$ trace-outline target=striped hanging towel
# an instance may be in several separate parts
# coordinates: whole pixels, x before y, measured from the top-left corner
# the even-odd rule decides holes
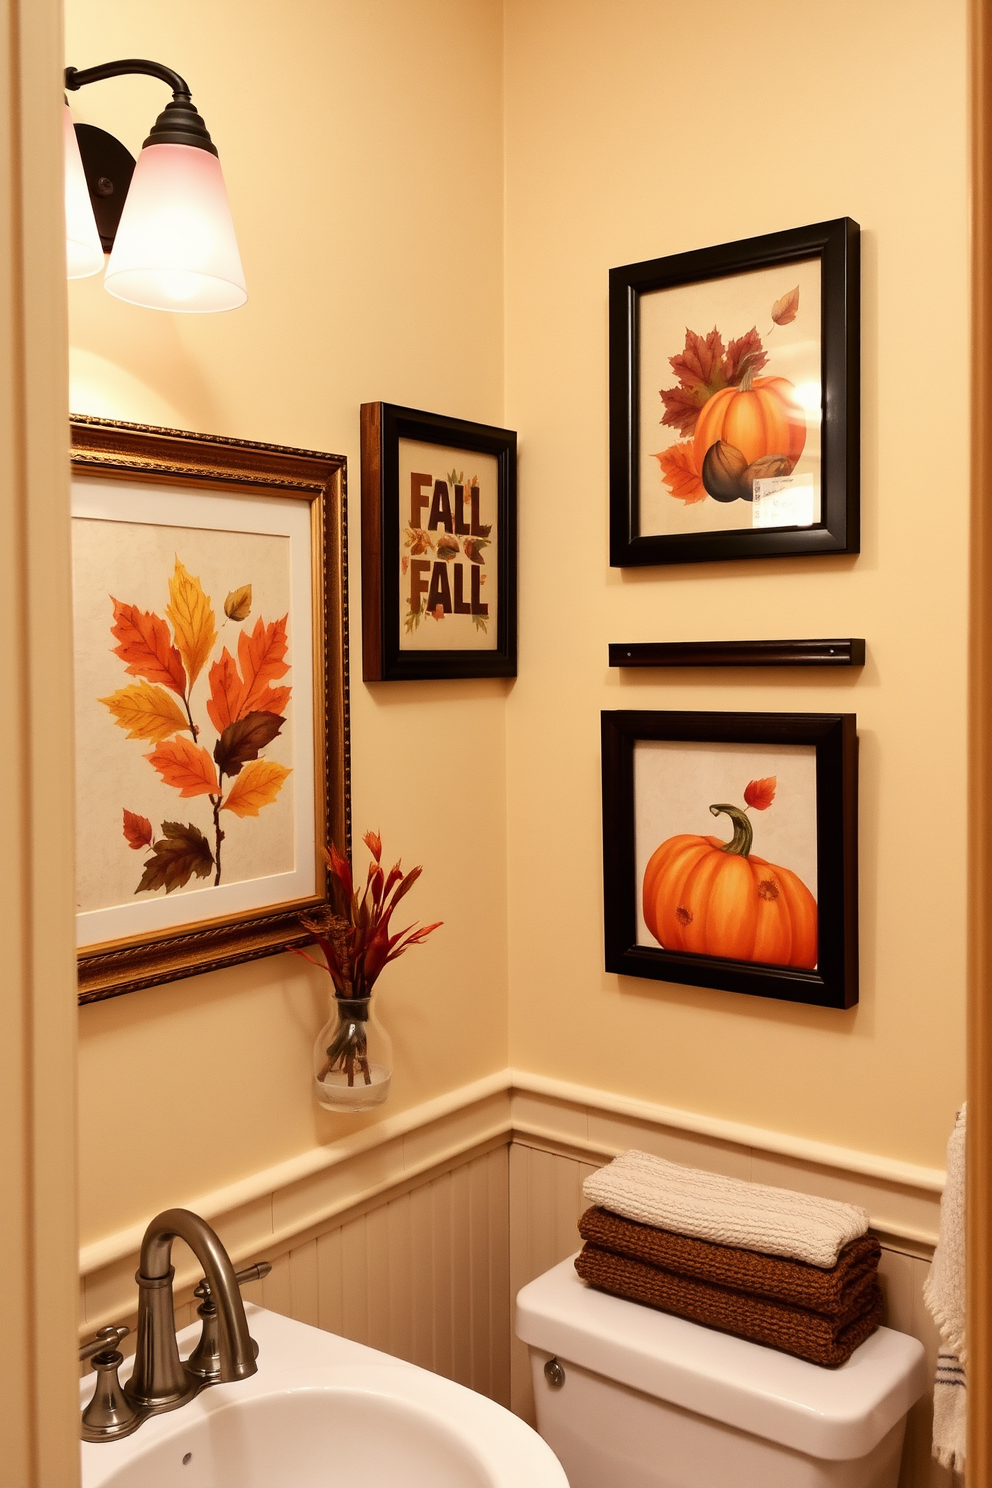
[[[947,1177],[941,1200],[938,1244],[924,1287],[924,1299],[939,1328],[941,1341],[934,1388],[933,1453],[942,1466],[963,1474],[965,1466],[967,1419],[965,1308],[965,1168],[966,1106],[961,1107],[947,1148]]]

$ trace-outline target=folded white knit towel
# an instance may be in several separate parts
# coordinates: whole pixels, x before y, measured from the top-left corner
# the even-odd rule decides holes
[[[862,1208],[836,1201],[684,1167],[631,1148],[586,1179],[583,1185],[584,1196],[592,1203],[635,1221],[721,1244],[797,1259],[824,1268],[833,1267],[842,1248],[867,1231],[870,1215]]]

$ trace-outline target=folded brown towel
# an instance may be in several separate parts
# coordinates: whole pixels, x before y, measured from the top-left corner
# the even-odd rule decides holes
[[[601,1208],[589,1208],[578,1222],[581,1237],[602,1249],[650,1263],[672,1273],[753,1295],[778,1300],[832,1317],[850,1313],[853,1295],[859,1294],[866,1280],[875,1279],[881,1248],[876,1238],[866,1235],[849,1243],[841,1252],[836,1266],[826,1269],[803,1262],[693,1238],[623,1218]]]
[[[855,1308],[851,1315],[829,1318],[810,1310],[744,1294],[722,1287],[676,1275],[646,1263],[601,1249],[587,1242],[574,1263],[579,1276],[594,1286],[618,1296],[781,1350],[824,1367],[838,1367],[881,1324],[882,1297],[876,1280],[869,1278],[864,1289],[859,1288]]]

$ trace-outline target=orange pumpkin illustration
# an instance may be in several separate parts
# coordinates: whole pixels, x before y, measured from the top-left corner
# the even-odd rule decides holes
[[[747,467],[765,456],[780,455],[788,459],[790,472],[805,447],[807,427],[804,410],[797,401],[793,384],[786,378],[776,376],[751,378],[746,372],[739,386],[723,388],[706,401],[699,413],[694,434],[693,450],[696,467],[701,472],[706,454],[714,444],[721,441],[741,452]]]
[[[684,834],[667,839],[651,856],[644,874],[642,899],[644,920],[649,931],[665,949],[763,963],[813,969],[817,960],[817,906],[814,897],[797,874],[751,854],[753,828],[745,811],[730,804],[713,804],[709,808],[712,815],[727,814],[734,824],[734,835],[728,843],[715,837]]]

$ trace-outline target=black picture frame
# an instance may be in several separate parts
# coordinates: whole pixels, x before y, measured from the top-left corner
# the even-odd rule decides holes
[[[855,714],[738,713],[663,711],[605,711],[601,714],[605,944],[605,970],[617,974],[723,990],[845,1010],[858,1002],[858,744]],[[815,804],[818,930],[816,967],[810,970],[665,949],[638,943],[637,909],[641,888],[636,877],[634,746],[640,741],[814,746],[815,752]]]
[[[363,676],[365,681],[385,681],[516,676],[517,666],[517,585],[516,432],[500,428],[382,402],[361,405],[363,652]],[[400,644],[403,623],[399,591],[401,564],[399,471],[401,439],[442,447],[458,454],[483,454],[495,457],[497,466],[495,512],[495,594],[497,610],[494,645],[487,649],[406,649]],[[478,584],[485,553],[466,566],[473,584],[468,604],[484,603]],[[469,526],[453,518],[464,543]]]
[[[860,227],[846,217],[803,227],[615,268],[609,274],[610,462],[610,564],[620,567],[821,554],[854,554],[860,549]],[[822,457],[820,521],[812,526],[641,535],[640,524],[640,304],[644,294],[819,257],[821,268],[821,318]]]
[[[815,638],[747,641],[657,642],[609,643],[609,666],[627,669],[761,667],[863,667],[866,660],[865,638]]]

